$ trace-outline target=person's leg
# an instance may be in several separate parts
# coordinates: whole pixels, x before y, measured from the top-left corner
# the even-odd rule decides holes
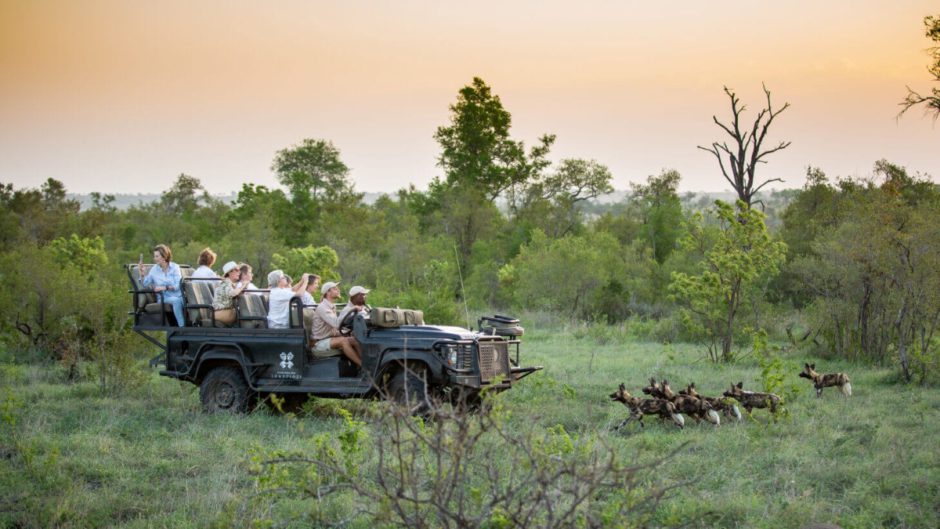
[[[215,320],[217,323],[221,323],[227,326],[231,326],[236,320],[236,313],[234,309],[226,309],[222,310],[214,310]]]
[[[349,342],[349,339],[341,337],[336,337],[331,339],[330,344],[332,348],[341,350],[343,354],[358,366],[361,367],[361,358],[357,351],[353,348]]]
[[[350,336],[346,338],[357,355],[357,357],[361,359],[362,354],[361,353],[361,348],[358,342],[354,336]]]
[[[165,302],[171,304],[175,318],[176,318],[178,326],[183,327],[185,323],[183,308],[183,301],[182,297],[167,297]]]

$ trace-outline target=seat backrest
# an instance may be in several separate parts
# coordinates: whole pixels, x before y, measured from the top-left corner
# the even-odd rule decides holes
[[[266,328],[268,307],[264,296],[259,293],[255,293],[245,292],[237,297],[238,321],[241,328]]]
[[[208,279],[201,279],[185,278],[183,282],[184,305],[190,325],[207,326],[212,326],[213,316],[213,310],[211,307],[213,300],[214,290],[221,280],[216,278]]]
[[[183,279],[188,278],[192,276],[194,272],[194,270],[191,266],[187,265],[178,265],[180,266],[181,276]]]
[[[126,266],[126,267],[131,285],[131,289],[135,292],[134,297],[134,306],[136,310],[143,310],[147,304],[154,303],[156,302],[156,296],[152,293],[137,293],[140,291],[145,289],[139,275],[139,265],[135,263]]]

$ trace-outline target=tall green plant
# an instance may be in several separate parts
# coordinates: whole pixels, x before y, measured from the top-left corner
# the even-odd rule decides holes
[[[681,272],[673,273],[670,293],[682,306],[683,316],[688,325],[694,328],[706,342],[710,359],[714,361],[729,361],[734,359],[734,335],[742,306],[745,301],[756,301],[769,281],[776,275],[785,257],[786,243],[772,239],[766,227],[763,214],[738,200],[737,208],[716,200],[716,212],[720,225],[720,234],[714,246],[706,251],[700,273],[694,275]],[[684,248],[693,252],[703,234],[703,219],[698,215],[690,227],[688,235],[682,242]]]

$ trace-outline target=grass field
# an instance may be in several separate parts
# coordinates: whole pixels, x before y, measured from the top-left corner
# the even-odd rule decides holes
[[[732,382],[744,381],[746,388],[759,389],[757,364],[746,360],[730,367],[707,363],[697,346],[655,344],[613,339],[601,344],[576,332],[531,333],[525,340],[522,362],[546,367],[501,397],[513,428],[539,430],[561,425],[573,435],[597,435],[627,460],[638,453],[663,457],[688,440],[689,444],[657,470],[662,483],[693,481],[664,500],[654,516],[653,526],[788,528],[815,522],[837,523],[845,528],[940,526],[940,389],[898,385],[893,370],[815,360],[823,371],[846,371],[852,375],[854,395],[847,399],[831,388],[816,400],[809,382],[795,377],[804,357],[783,357],[802,391],[787,403],[791,418],[774,423],[759,409],[752,420],[718,427],[688,421],[685,430],[651,419],[644,430],[634,423],[617,432],[610,429],[627,415],[627,409],[607,398],[621,381],[636,394],[650,376],[669,378],[675,389],[694,379],[702,393],[718,394]],[[302,449],[312,436],[341,428],[340,406],[363,418],[379,403],[335,400],[318,407],[316,413],[298,418],[279,416],[264,409],[247,416],[209,416],[200,412],[196,387],[151,374],[141,388],[116,397],[101,396],[92,381],[66,384],[57,367],[0,365],[0,396],[3,414],[0,426],[0,527],[205,527],[230,523],[231,511],[254,492],[254,481],[247,468],[251,449]],[[372,527],[361,519],[351,526]]]

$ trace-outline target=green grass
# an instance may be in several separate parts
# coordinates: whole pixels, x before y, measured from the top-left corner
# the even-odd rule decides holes
[[[651,419],[644,430],[633,422],[618,433],[610,429],[627,415],[627,409],[607,397],[622,381],[636,394],[650,376],[669,379],[676,390],[693,380],[703,394],[720,394],[731,382],[744,381],[745,388],[759,389],[759,368],[748,360],[732,366],[711,365],[696,346],[635,343],[613,334],[596,338],[576,332],[533,333],[525,339],[522,362],[546,367],[501,397],[513,428],[541,431],[559,424],[572,434],[596,434],[625,459],[661,457],[690,442],[656,472],[662,483],[693,481],[670,496],[657,510],[656,526],[787,528],[814,522],[839,523],[843,528],[940,526],[939,389],[897,385],[892,370],[799,357],[784,357],[802,391],[787,403],[792,418],[774,423],[759,409],[749,421],[717,427],[688,421],[685,430]],[[4,365],[0,371],[0,402],[12,396],[16,403],[6,406],[8,418],[0,423],[0,527],[205,527],[226,522],[254,491],[247,457],[253,447],[302,450],[313,435],[341,429],[338,405],[363,418],[378,404],[349,400],[325,405],[310,417],[288,418],[263,411],[246,416],[204,415],[199,410],[197,388],[151,373],[142,387],[116,397],[101,396],[91,381],[67,385],[55,368]],[[830,387],[817,400],[809,382],[795,377],[803,361],[815,361],[822,371],[847,371],[852,377],[854,395],[847,400]]]

